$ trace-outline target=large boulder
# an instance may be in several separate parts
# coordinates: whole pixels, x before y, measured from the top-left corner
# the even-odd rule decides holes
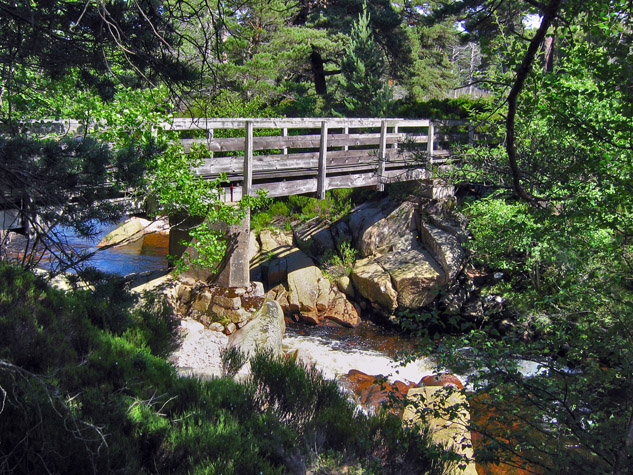
[[[356,262],[351,275],[354,286],[358,293],[370,301],[379,305],[383,308],[390,312],[394,311],[398,305],[398,296],[397,292],[393,286],[390,274],[373,258],[365,258]]]
[[[154,221],[150,221],[142,218],[134,217],[127,220],[119,227],[106,235],[97,245],[97,247],[125,245],[138,240],[147,235],[156,234],[169,235],[169,224],[166,219],[161,219]]]
[[[442,284],[447,284],[453,281],[463,268],[466,260],[466,253],[461,244],[458,236],[444,229],[435,226],[425,220],[421,219],[418,224],[419,235],[424,245],[432,252],[443,269],[445,278]]]
[[[282,342],[285,331],[285,323],[283,311],[279,303],[271,299],[266,299],[260,309],[255,315],[254,319],[230,336],[228,346],[236,348],[242,353],[248,357],[252,357],[258,352],[269,352],[277,356],[281,356],[282,352]]]
[[[385,218],[398,206],[387,199],[379,202],[371,202],[365,203],[353,209],[348,216],[347,223],[356,248],[360,252],[362,257],[366,257],[372,253],[370,252],[367,254],[363,253],[362,249],[368,249],[372,247],[371,243],[363,244],[363,240],[368,238],[365,235],[366,230]],[[368,235],[375,235],[371,231]],[[377,243],[373,243],[373,246],[376,247]]]
[[[363,258],[357,261],[352,271],[351,277],[357,292],[371,303],[380,313],[391,314],[398,308],[419,308],[432,302],[441,288],[453,281],[464,266],[466,255],[461,245],[462,236],[457,236],[451,232],[456,228],[450,224],[440,227],[433,225],[433,220],[419,211],[419,204],[407,202],[396,205],[386,200],[382,202],[363,205],[352,212],[349,219],[349,227],[354,235],[357,250]]]
[[[429,304],[437,295],[440,287],[445,281],[445,274],[432,255],[415,243],[409,249],[380,256],[376,260],[389,275],[397,295],[397,303],[399,307],[408,308],[416,308]]]
[[[415,230],[415,221],[414,219],[415,207],[414,203],[409,202],[405,202],[389,213],[383,216],[374,223],[368,222],[369,225],[362,230],[359,236],[357,248],[361,255],[365,257],[391,252],[398,248],[400,242],[404,237],[405,241]]]

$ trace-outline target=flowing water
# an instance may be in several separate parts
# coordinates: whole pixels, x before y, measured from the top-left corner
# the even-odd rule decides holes
[[[434,359],[421,357],[403,366],[397,361],[401,353],[413,353],[416,349],[415,341],[368,321],[364,321],[354,329],[335,326],[326,326],[314,327],[296,324],[288,325],[284,339],[284,351],[297,353],[299,357],[308,356],[327,378],[336,378],[354,369],[370,375],[383,375],[391,382],[398,380],[417,383],[423,376],[432,374],[435,367]]]

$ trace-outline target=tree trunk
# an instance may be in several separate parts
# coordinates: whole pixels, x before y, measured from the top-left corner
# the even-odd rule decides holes
[[[562,0],[551,0],[543,12],[543,18],[539,27],[536,33],[530,42],[528,49],[517,71],[517,75],[515,81],[507,99],[508,105],[508,111],[506,119],[506,150],[513,180],[513,189],[515,194],[519,197],[532,202],[533,198],[523,188],[521,184],[521,173],[517,161],[517,155],[515,139],[515,121],[517,110],[518,97],[529,74],[537,53],[553,20],[557,15],[561,8]]]
[[[323,96],[327,94],[327,88],[325,78],[326,76],[324,68],[324,63],[322,58],[319,52],[314,49],[313,48],[310,58],[312,66],[313,78],[314,76],[315,91],[316,93]]]

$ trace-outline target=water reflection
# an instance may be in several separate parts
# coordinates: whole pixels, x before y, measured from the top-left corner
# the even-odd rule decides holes
[[[97,251],[91,258],[81,264],[81,267],[93,267],[104,272],[126,275],[133,273],[165,269],[167,265],[166,256],[168,252],[169,239],[167,235],[157,234],[151,234],[127,245],[105,249],[96,248],[97,243],[110,232],[119,227],[121,224],[103,223],[95,223],[98,232],[92,239],[79,236],[71,229],[57,226],[54,230],[59,239],[67,243],[68,247],[79,253],[87,253]],[[9,246],[8,252],[18,257],[23,251],[26,239],[22,236],[16,235]],[[43,258],[38,267],[50,270],[54,265],[50,258]]]

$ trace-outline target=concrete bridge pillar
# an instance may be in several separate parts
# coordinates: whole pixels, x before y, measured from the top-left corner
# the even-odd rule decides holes
[[[181,275],[197,280],[212,281],[223,287],[245,287],[250,285],[250,275],[248,251],[249,247],[250,225],[250,210],[240,224],[229,226],[223,223],[214,223],[214,225],[225,234],[228,247],[225,256],[216,269],[202,269],[192,266]],[[188,231],[203,223],[205,219],[179,215],[169,217],[170,224],[169,255],[177,258],[183,256],[186,251],[193,260],[197,257],[196,250],[192,246],[194,241]]]

